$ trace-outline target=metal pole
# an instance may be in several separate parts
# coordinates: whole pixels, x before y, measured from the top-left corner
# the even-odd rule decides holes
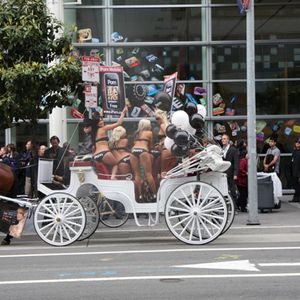
[[[248,209],[249,207],[248,220],[247,225],[259,225],[260,223],[258,217],[258,205],[257,182],[257,167],[256,160],[257,156],[256,143],[256,108],[255,75],[255,46],[254,23],[254,0],[250,1],[250,3],[246,15],[247,26],[246,30],[247,36],[247,116],[248,138],[247,137],[248,145]]]

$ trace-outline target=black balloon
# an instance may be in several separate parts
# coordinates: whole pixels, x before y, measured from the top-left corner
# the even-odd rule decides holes
[[[177,131],[177,129],[175,125],[173,124],[169,124],[166,128],[166,136],[172,139],[174,138],[175,134]]]
[[[176,132],[174,136],[174,141],[177,145],[182,146],[186,145],[188,141],[189,137],[188,133],[186,131],[180,130]]]
[[[178,144],[173,144],[171,148],[171,152],[174,156],[181,157],[179,156],[184,156],[188,153],[188,149],[189,150],[187,145],[182,146],[176,145]]]
[[[154,99],[155,106],[159,109],[166,111],[170,111],[172,103],[172,99],[170,95],[169,94],[165,92],[160,91],[155,94]]]
[[[193,114],[190,118],[190,125],[195,129],[202,129],[204,127],[204,123],[205,124],[203,119],[201,115],[197,113],[195,114]]]
[[[188,115],[191,116],[197,113],[198,111],[197,106],[193,103],[192,102],[188,102],[185,106],[184,110],[185,110]]]

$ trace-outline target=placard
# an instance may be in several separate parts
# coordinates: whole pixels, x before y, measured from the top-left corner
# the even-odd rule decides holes
[[[84,89],[85,97],[85,107],[88,108],[96,108],[97,106],[97,86],[91,85],[85,85],[85,91]]]
[[[123,73],[123,66],[100,66],[100,80],[101,92],[102,106],[104,114],[107,115],[119,116],[121,113],[125,106],[125,91]]]
[[[89,82],[95,82],[99,83],[99,65],[100,61],[99,57],[85,56],[83,56],[82,59],[82,81]]]

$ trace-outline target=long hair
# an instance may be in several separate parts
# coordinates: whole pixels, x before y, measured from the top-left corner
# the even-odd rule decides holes
[[[160,118],[161,119],[163,124],[169,125],[169,123],[170,123],[168,119],[167,114],[166,112],[160,109],[156,109],[155,112],[155,116],[156,118]]]
[[[115,128],[114,128],[112,132],[111,143],[113,146],[116,145],[119,140],[126,135],[126,130],[123,126],[119,126]]]
[[[138,128],[135,134],[136,136],[141,132],[145,130],[151,130],[151,124],[150,120],[146,119],[141,119],[138,124]]]

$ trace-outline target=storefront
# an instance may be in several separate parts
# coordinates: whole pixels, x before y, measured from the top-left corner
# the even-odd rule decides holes
[[[145,104],[151,109],[152,93],[160,89],[165,75],[178,73],[178,84],[184,85],[184,98],[204,103],[207,108],[207,129],[210,136],[219,139],[222,132],[229,133],[233,141],[247,138],[246,97],[246,16],[241,14],[235,0],[102,0],[64,0],[64,20],[66,27],[75,24],[79,33],[74,40],[74,45],[81,55],[99,55],[106,65],[121,64],[126,72],[125,80],[126,94],[131,110],[126,122],[129,129],[134,130],[136,121],[148,115],[141,107]],[[277,134],[282,153],[281,176],[284,184],[288,189],[288,160],[296,137],[300,136],[300,112],[299,108],[300,88],[300,29],[299,25],[300,9],[300,2],[284,0],[255,0],[255,37],[257,132],[257,153],[262,153],[265,144],[271,134]],[[67,137],[71,136],[79,120],[73,118],[67,108]],[[15,129],[11,136],[19,142],[20,131],[25,129],[21,126]],[[41,124],[44,135],[41,139],[48,140],[48,122]],[[80,129],[70,143],[76,145],[80,139]]]

